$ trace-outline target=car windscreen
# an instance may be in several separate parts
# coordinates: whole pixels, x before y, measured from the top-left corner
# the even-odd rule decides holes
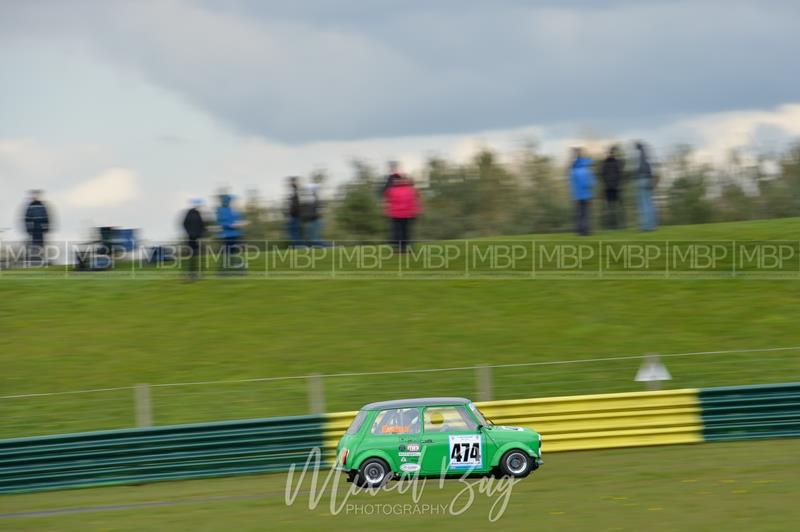
[[[492,425],[493,423],[489,421],[477,407],[474,403],[469,403],[469,407],[470,409],[478,420],[481,425],[486,426]]]
[[[355,434],[358,432],[367,416],[367,411],[359,411],[358,413],[345,433],[349,435]]]

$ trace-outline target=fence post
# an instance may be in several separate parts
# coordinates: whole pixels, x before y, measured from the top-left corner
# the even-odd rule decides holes
[[[137,384],[135,387],[135,402],[136,426],[140,428],[151,427],[153,422],[150,388],[148,384]]]
[[[477,395],[477,401],[492,401],[492,392],[491,371],[490,366],[483,364],[481,365],[475,366],[475,371]]]
[[[311,413],[317,414],[321,414],[325,413],[325,402],[323,382],[322,378],[318,373],[307,375],[308,386],[309,408]]]

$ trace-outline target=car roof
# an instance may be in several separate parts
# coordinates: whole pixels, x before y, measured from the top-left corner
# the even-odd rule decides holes
[[[468,399],[460,397],[428,397],[426,398],[417,398],[394,400],[375,402],[365,405],[361,410],[380,410],[392,408],[406,408],[422,406],[445,406],[466,404],[472,402]]]

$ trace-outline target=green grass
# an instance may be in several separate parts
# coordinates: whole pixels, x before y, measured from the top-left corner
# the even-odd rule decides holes
[[[179,382],[229,380],[325,373],[356,372],[536,362],[631,355],[800,345],[797,310],[800,291],[798,280],[725,279],[441,279],[437,280],[365,279],[269,280],[253,275],[244,279],[208,279],[189,285],[172,278],[130,279],[101,274],[63,280],[51,272],[38,278],[16,276],[16,271],[0,275],[0,396]],[[306,381],[298,380],[153,388],[155,422],[161,424],[307,413]],[[129,388],[107,392],[1,399],[0,437],[8,437],[133,426],[133,391]],[[636,359],[581,364],[493,369],[494,398],[509,398],[643,389],[632,380],[639,363]],[[667,387],[693,387],[793,381],[800,372],[797,351],[666,358],[673,379]],[[475,374],[469,370],[440,373],[325,378],[327,411],[354,409],[369,401],[400,396],[444,394],[475,396]],[[673,240],[791,240],[800,235],[800,218],[759,222],[672,227],[643,235],[632,231],[596,235],[583,243],[616,239]],[[552,241],[565,235],[536,236],[537,241]]]
[[[63,513],[46,516],[0,518],[0,528],[19,530],[239,530],[287,529],[297,530],[344,529],[424,530],[443,529],[476,530],[587,530],[612,531],[671,530],[713,531],[722,530],[791,530],[800,519],[800,510],[795,499],[800,486],[799,439],[755,442],[718,443],[546,455],[544,467],[514,487],[505,514],[494,524],[486,519],[496,498],[475,492],[475,502],[460,516],[443,515],[357,516],[345,508],[339,515],[332,515],[328,496],[323,497],[315,510],[308,509],[308,493],[301,494],[291,507],[284,504],[285,475],[271,475],[5,496],[0,499],[0,514],[95,507],[95,512]],[[418,504],[449,505],[465,486],[458,481],[447,481],[441,490],[435,481],[428,481]],[[393,491],[372,497],[361,493],[346,501],[353,504],[414,504],[410,492],[403,494]],[[96,507],[156,502],[163,505],[121,509],[100,509]],[[468,498],[464,493],[453,508],[460,508]]]

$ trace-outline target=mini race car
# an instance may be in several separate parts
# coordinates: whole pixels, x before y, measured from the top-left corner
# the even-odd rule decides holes
[[[358,413],[338,444],[335,468],[348,473],[348,480],[362,487],[378,487],[397,477],[416,475],[421,477],[430,476],[494,475],[520,478],[525,477],[542,463],[541,435],[527,428],[493,425],[469,399],[442,397],[387,401],[367,404]]]

